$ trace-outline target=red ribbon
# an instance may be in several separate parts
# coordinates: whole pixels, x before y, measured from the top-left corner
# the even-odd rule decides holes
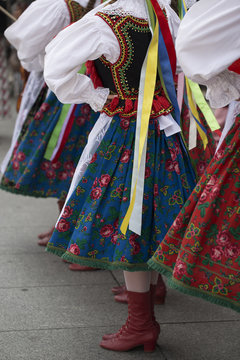
[[[240,74],[240,59],[239,59],[236,61],[228,68],[229,70],[234,72]]]
[[[59,158],[68,139],[70,132],[72,128],[75,116],[75,112],[77,105],[74,105],[72,112],[67,124],[62,140],[59,148],[53,160],[52,161],[53,163],[57,161]]]
[[[177,62],[175,48],[171,33],[169,27],[167,19],[163,11],[156,0],[151,0],[151,2],[157,16],[159,23],[166,47],[171,65],[173,76],[175,75],[176,71],[176,64]]]

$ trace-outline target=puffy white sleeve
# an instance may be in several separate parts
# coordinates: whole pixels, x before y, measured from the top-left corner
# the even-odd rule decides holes
[[[110,28],[100,17],[93,15],[86,15],[85,17],[68,27],[58,34],[47,47],[46,51],[44,73],[45,80],[50,89],[55,93],[59,100],[63,103],[87,103],[91,106],[93,110],[97,111],[101,110],[106,101],[109,94],[109,89],[101,88],[95,89],[91,80],[89,77],[78,73],[82,65],[88,60],[93,60],[98,59],[101,55],[105,55],[108,60],[112,62],[116,61],[120,52],[119,44],[114,34]]]
[[[31,71],[43,71],[43,60],[45,52],[44,50],[46,46],[59,31],[69,24],[70,20],[68,9],[64,0],[36,0],[27,8],[14,24],[13,24],[6,30],[4,34],[8,41],[16,48],[19,59],[26,70]]]
[[[186,76],[197,82],[202,83],[223,71],[236,60],[240,57],[240,0],[202,0],[192,6],[182,21],[179,29],[176,44],[177,55],[181,66]]]
[[[217,108],[223,107],[240,98],[240,76],[231,72],[227,69],[230,65],[240,57],[240,4],[239,0],[202,0],[191,8],[182,21],[179,30],[176,43],[176,47],[178,60],[186,76],[196,82],[207,86],[206,96],[212,107]]]

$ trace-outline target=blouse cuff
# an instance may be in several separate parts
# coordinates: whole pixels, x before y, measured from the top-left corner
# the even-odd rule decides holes
[[[98,87],[98,88],[94,90],[94,96],[93,98],[89,100],[89,104],[94,111],[96,112],[101,111],[105,104],[109,95],[110,91],[108,88],[106,88]]]
[[[181,132],[181,128],[180,127],[171,114],[166,114],[168,115],[163,115],[158,118],[158,119],[160,130],[164,130],[166,137],[168,137],[180,132]]]
[[[206,97],[210,102],[211,106],[214,108],[219,108],[224,107],[231,103],[231,102],[240,98],[240,76],[227,70],[223,71],[223,72],[209,80],[206,81],[205,84],[207,87]]]
[[[44,56],[43,54],[39,54],[38,56],[33,59],[20,60],[22,67],[29,72],[33,71],[42,72],[44,68]]]

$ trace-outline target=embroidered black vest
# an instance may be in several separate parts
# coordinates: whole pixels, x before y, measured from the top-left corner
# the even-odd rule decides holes
[[[135,115],[137,111],[137,102],[141,70],[151,38],[151,34],[147,20],[137,18],[129,15],[122,17],[118,15],[110,15],[99,12],[96,15],[102,18],[111,28],[119,41],[120,49],[120,55],[117,61],[113,65],[103,56],[94,61],[95,69],[103,87],[109,88],[112,94],[119,95],[109,105],[105,106],[103,110],[107,115],[112,116],[118,113],[123,117],[127,117]],[[172,111],[172,106],[166,98],[159,81],[157,81],[151,116],[156,117],[163,114],[166,114]]]
[[[73,23],[81,19],[82,17],[85,13],[84,9],[78,2],[71,0],[65,0],[65,2],[68,8],[70,17],[70,23]]]

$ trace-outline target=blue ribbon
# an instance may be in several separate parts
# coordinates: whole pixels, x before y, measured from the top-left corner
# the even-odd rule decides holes
[[[168,54],[164,40],[161,30],[160,25],[159,28],[159,40],[158,53],[159,61],[165,86],[170,100],[174,109],[175,119],[180,126],[180,117],[181,119],[180,110],[178,104],[175,86],[172,71],[170,62]]]
[[[207,133],[207,131],[205,127],[199,122],[197,118],[193,115],[189,105],[188,102],[186,91],[184,93],[184,101],[186,105],[191,113],[196,122],[204,132],[206,135]]]

